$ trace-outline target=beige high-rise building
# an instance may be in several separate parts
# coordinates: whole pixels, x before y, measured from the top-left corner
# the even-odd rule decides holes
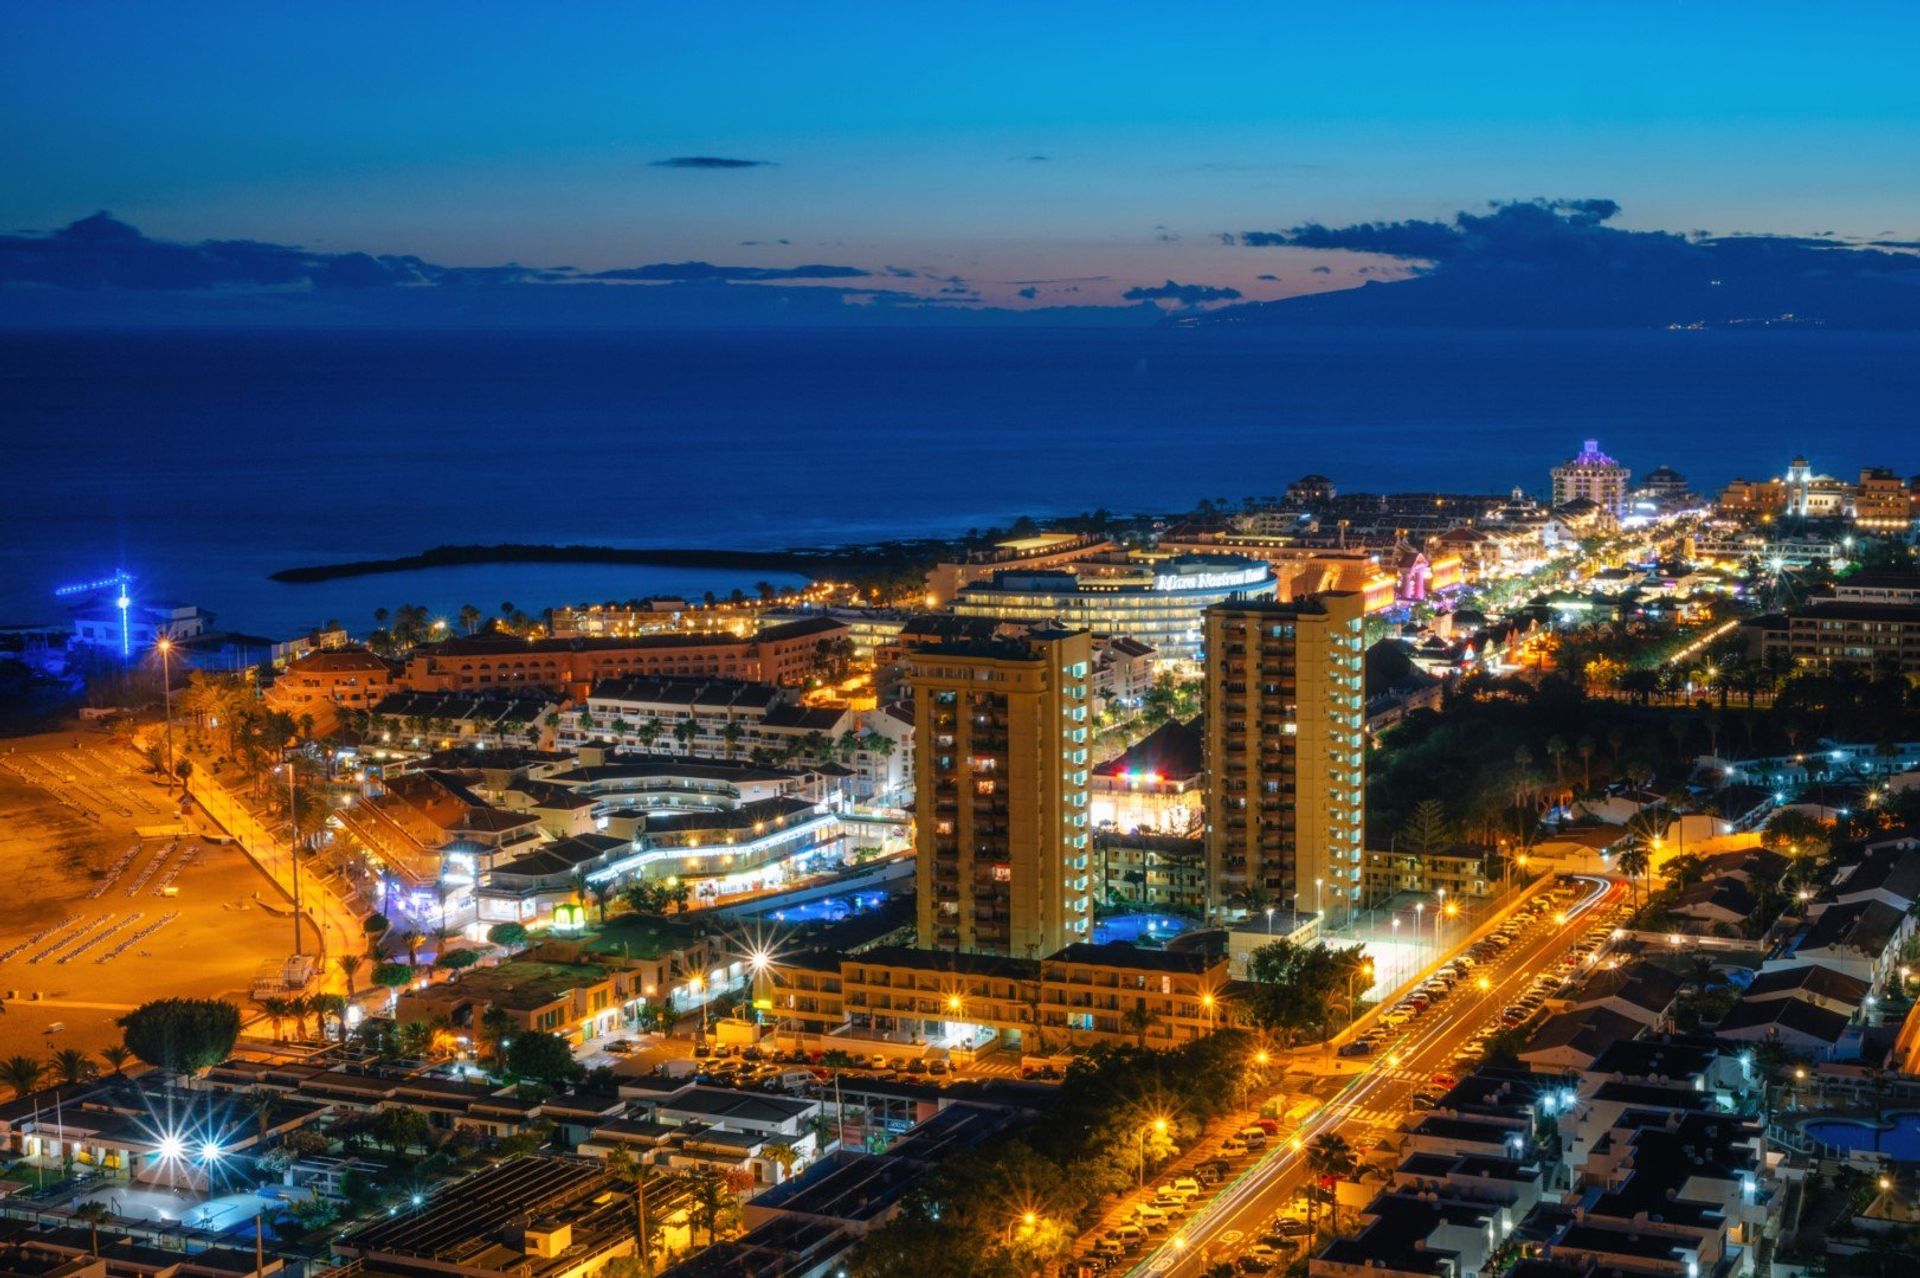
[[[1288,603],[1234,602],[1208,609],[1206,624],[1205,739],[1208,878],[1211,908],[1218,911],[1230,898],[1256,891],[1271,905],[1321,913],[1334,922],[1343,921],[1360,897],[1363,882],[1365,685],[1362,594],[1331,590]]]
[[[1552,506],[1559,507],[1580,499],[1589,500],[1613,517],[1618,518],[1625,514],[1630,470],[1599,450],[1597,440],[1585,440],[1581,453],[1552,468]]]
[[[1087,631],[1036,631],[1023,638],[949,643],[915,649],[908,655],[915,708],[917,894],[919,943],[923,947],[1036,959],[1091,936],[1094,906],[1089,820],[1092,648]]]

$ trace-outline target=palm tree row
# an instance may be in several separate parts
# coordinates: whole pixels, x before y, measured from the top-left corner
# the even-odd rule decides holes
[[[295,1024],[297,1038],[307,1038],[307,1024],[311,1020],[321,1027],[331,1017],[344,1034],[348,998],[339,993],[322,993],[284,997],[270,996],[256,1000],[271,1024],[275,1038],[279,1038],[282,1025],[291,1019]]]
[[[77,1048],[62,1048],[45,1061],[31,1055],[17,1054],[0,1062],[0,1082],[10,1087],[16,1097],[28,1095],[42,1086],[55,1084],[72,1085],[86,1082],[99,1076],[100,1072],[88,1053]],[[131,1057],[129,1050],[121,1044],[112,1044],[98,1053],[114,1077],[120,1076]]]

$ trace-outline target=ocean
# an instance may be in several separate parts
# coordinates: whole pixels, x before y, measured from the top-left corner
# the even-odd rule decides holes
[[[288,586],[266,580],[280,567],[414,552],[436,544],[508,541],[767,548],[962,531],[1027,514],[1185,509],[1201,498],[1277,494],[1296,476],[1320,471],[1348,490],[1543,491],[1549,468],[1591,438],[1640,474],[1666,463],[1709,491],[1735,475],[1775,475],[1796,452],[1838,475],[1872,464],[1919,471],[1920,335],[1792,331],[1227,331],[1022,328],[501,333],[169,331],[0,335],[0,623],[58,618],[54,588],[126,568],[146,595],[188,600],[216,612],[223,627],[280,637],[333,617],[365,630],[374,607],[414,601],[448,614],[469,601],[484,609],[745,587],[766,574],[592,566],[475,567]]]

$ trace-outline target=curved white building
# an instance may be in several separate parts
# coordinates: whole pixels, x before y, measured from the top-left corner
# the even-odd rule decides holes
[[[1001,570],[985,580],[961,586],[953,602],[955,615],[1021,623],[1056,622],[1067,629],[1085,629],[1099,635],[1126,636],[1154,646],[1161,660],[1199,660],[1204,646],[1203,614],[1208,607],[1231,600],[1266,600],[1275,597],[1276,581],[1271,564],[1244,556],[1195,554],[1159,555],[1143,554],[1086,559],[1067,567],[1037,571]]]

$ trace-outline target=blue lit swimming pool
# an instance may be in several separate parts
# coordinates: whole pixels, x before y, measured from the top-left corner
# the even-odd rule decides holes
[[[1195,925],[1193,920],[1180,916],[1152,913],[1141,913],[1116,916],[1096,921],[1093,936],[1094,943],[1101,944],[1116,941],[1131,943],[1163,941],[1192,929]]]
[[[1804,1124],[1803,1129],[1810,1138],[1839,1149],[1871,1151],[1875,1148],[1875,1133],[1872,1123],[1855,1120],[1824,1120]],[[1888,1125],[1880,1131],[1878,1149],[1888,1157],[1898,1162],[1920,1162],[1920,1114],[1902,1113],[1889,1116]]]
[[[854,914],[876,909],[889,899],[885,893],[857,893],[845,896],[827,897],[765,912],[757,916],[778,922],[792,924],[843,920]]]

